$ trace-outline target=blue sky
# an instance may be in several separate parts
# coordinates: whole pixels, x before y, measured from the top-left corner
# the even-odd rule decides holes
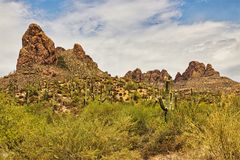
[[[238,0],[185,0],[183,5],[182,8],[183,14],[181,20],[184,23],[193,23],[199,21],[213,20],[214,21],[225,21],[236,22],[240,22],[240,8],[239,10],[240,5],[240,1]]]
[[[182,11],[182,15],[180,19],[179,18],[180,23],[195,23],[201,21],[213,20],[216,21],[221,21],[240,22],[240,1],[238,0],[182,0],[182,5],[178,6]],[[72,1],[70,0],[21,0],[24,2],[30,5],[33,9],[38,10],[42,10],[46,12],[47,13],[46,18],[56,18],[64,10],[67,9],[68,4],[72,3]],[[101,5],[99,4],[106,2],[103,0],[80,0],[80,2],[91,5]]]
[[[210,63],[225,76],[229,76],[235,80],[240,81],[239,58],[240,60],[240,0],[0,0],[0,48],[2,49],[0,53],[0,76],[8,73],[14,70],[19,51],[21,47],[21,38],[30,23],[38,23],[43,29],[54,41],[56,46],[61,46],[65,48],[72,48],[74,43],[80,43],[86,51],[98,64],[101,69],[109,72],[113,75],[123,75],[128,71],[138,67],[145,71],[155,69],[167,69],[174,78],[177,71],[183,72],[190,61],[195,60],[206,63]]]

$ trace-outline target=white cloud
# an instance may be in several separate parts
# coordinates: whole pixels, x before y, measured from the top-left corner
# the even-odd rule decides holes
[[[25,4],[13,1],[6,1],[0,0],[0,31],[0,61],[0,75],[4,75],[15,69],[16,59],[18,55],[19,50],[21,47],[21,38],[26,26],[31,20],[32,15],[29,11],[29,7]]]
[[[108,71],[114,75],[123,75],[129,70],[139,67],[146,71],[152,69],[159,69],[166,68],[174,76],[177,71],[184,72],[190,60],[197,60],[212,64],[225,75],[234,79],[240,81],[240,74],[236,75],[236,66],[239,66],[240,50],[240,26],[236,24],[232,24],[225,22],[213,22],[209,21],[200,23],[183,25],[179,24],[177,19],[181,16],[180,6],[182,5],[182,1],[164,0],[117,0],[93,1],[96,3],[85,3],[81,0],[77,0],[67,5],[66,10],[58,18],[51,21],[45,20],[39,20],[46,32],[51,36],[58,46],[62,46],[66,48],[71,48],[75,42],[81,43],[85,49],[99,65],[101,69]],[[17,24],[20,28],[25,27],[25,15],[16,18],[20,21]],[[15,34],[18,36],[9,39],[14,40],[7,44],[20,44],[19,34]],[[15,59],[10,58],[9,63],[3,64],[10,66],[15,64]],[[0,56],[12,53],[16,46],[11,48],[8,52],[1,53]],[[5,34],[9,33],[8,28],[4,27],[0,31],[6,29]],[[10,70],[5,69],[1,69],[0,72],[5,73]],[[6,22],[0,20],[0,25]],[[0,41],[5,41],[1,37]],[[231,72],[230,68],[235,69]],[[0,47],[4,45],[1,42]],[[4,18],[8,16],[4,14]]]

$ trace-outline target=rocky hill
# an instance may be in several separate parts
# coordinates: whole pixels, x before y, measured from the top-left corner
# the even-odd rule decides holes
[[[174,86],[175,90],[179,92],[183,92],[187,94],[189,94],[192,90],[196,92],[215,92],[213,93],[220,92],[237,92],[239,95],[240,88],[240,84],[226,77],[222,77],[219,72],[214,69],[211,64],[206,64],[195,61],[192,61],[187,68],[184,73],[177,73],[174,80]],[[157,70],[151,71],[144,73],[138,68],[133,71],[128,71],[124,77],[124,78],[133,80],[134,81],[140,83],[138,82],[143,82],[159,86],[163,86],[164,82],[167,80],[171,80],[171,77],[165,69],[161,71]]]
[[[175,89],[179,91],[186,91],[193,90],[199,92],[235,92],[239,93],[240,88],[239,83],[236,82],[226,77],[222,77],[219,72],[214,69],[210,63],[206,65],[202,63],[195,61],[191,61],[193,62],[190,62],[188,67],[183,74],[178,72],[176,76],[174,81],[175,83]]]
[[[212,66],[211,64],[207,64],[207,66],[205,66],[205,64],[195,61],[191,61],[193,62],[190,62],[188,67],[184,73],[182,74],[181,74],[178,72],[176,76],[174,81],[176,82],[185,81],[183,80],[188,80],[196,78],[205,77],[213,77],[220,78],[220,73],[216,71],[215,70]]]
[[[34,82],[39,82],[45,80],[50,81],[61,80],[76,77],[82,78],[101,77],[107,77],[109,76],[98,68],[97,63],[94,62],[91,57],[87,55],[80,44],[74,44],[73,49],[65,49],[61,47],[55,47],[54,43],[44,32],[39,25],[35,24],[30,24],[29,27],[22,37],[22,45],[17,62],[16,68],[16,72],[4,77],[5,78],[0,79],[1,83],[1,88],[8,85],[11,81],[15,81],[20,86],[24,86],[27,84]]]
[[[164,84],[166,80],[173,80],[169,73],[165,69],[161,70],[154,70],[144,73],[138,68],[133,71],[128,71],[123,78],[117,79],[112,77],[98,68],[97,63],[93,61],[91,57],[87,55],[80,44],[74,44],[73,49],[65,49],[61,47],[55,47],[54,43],[37,24],[30,24],[29,27],[22,37],[22,47],[20,50],[19,56],[17,61],[16,72],[10,74],[0,79],[0,89],[4,90],[5,89],[9,90],[9,86],[13,87],[15,85],[19,92],[27,86],[34,84],[36,86],[41,86],[44,81],[52,84],[53,87],[56,82],[61,84],[65,82],[73,81],[73,79],[80,79],[81,81],[85,81],[83,85],[88,81],[88,86],[92,88],[93,84],[98,87],[102,91],[101,84],[112,84],[116,88],[120,89],[119,86],[129,86],[129,81],[137,82],[140,88],[146,88],[150,85],[154,86],[154,88],[161,88]],[[227,77],[221,77],[219,72],[214,69],[210,64],[204,64],[196,61],[192,61],[184,73],[177,73],[177,74],[174,80],[174,89],[179,92],[193,90],[197,92],[205,91],[210,92],[226,91],[231,92],[239,92],[240,90],[239,83],[235,82]],[[129,87],[133,89],[137,87]]]

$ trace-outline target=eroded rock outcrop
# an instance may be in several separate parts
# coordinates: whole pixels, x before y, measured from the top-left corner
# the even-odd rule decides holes
[[[184,73],[182,75],[183,79],[186,80],[192,78],[202,77],[204,75],[205,71],[205,65],[202,63],[195,61],[191,61],[193,62],[190,62],[188,67]]]
[[[215,70],[212,66],[211,64],[207,64],[204,75],[206,77],[213,76],[220,77],[220,73],[216,71]]]
[[[30,24],[29,28],[27,30],[23,36],[22,39],[22,47],[20,51],[19,56],[17,63],[17,70],[25,69],[30,67],[34,64],[51,64],[55,63],[56,59],[55,52],[55,46],[53,41],[45,34],[41,28],[41,27],[36,24]]]
[[[175,80],[174,81],[176,82],[184,80],[184,79],[181,73],[179,72],[178,72],[175,77]]]
[[[85,56],[85,52],[80,44],[74,44],[73,52],[78,58],[83,59],[84,59],[86,55]]]
[[[157,84],[161,83],[170,78],[171,78],[171,77],[165,69],[161,70],[163,71],[157,70],[149,71],[145,73],[141,73],[143,72],[138,68],[133,71],[126,72],[128,73],[123,77],[128,78],[137,82],[146,82],[152,84]]]
[[[163,82],[171,77],[165,69],[161,70],[163,71],[158,70],[148,71],[148,72],[143,74],[144,80],[145,81],[150,83],[154,83],[152,84],[156,83]]]
[[[143,76],[142,71],[138,68],[137,68],[133,71],[128,71],[124,77],[127,78],[131,79],[137,82],[142,82],[143,80]]]
[[[35,24],[30,24],[27,30],[24,34],[22,38],[22,47],[20,51],[17,63],[17,73],[26,74],[31,74],[32,72],[37,73],[41,76],[57,75],[62,76],[76,75],[77,76],[90,77],[102,75],[105,75],[98,67],[97,63],[93,61],[93,60],[90,56],[86,54],[82,46],[76,43],[72,49],[65,49],[61,47],[55,47],[54,43],[44,32],[39,25]],[[51,71],[48,69],[51,68]]]
[[[206,77],[212,77],[212,76],[216,77],[220,77],[220,76],[219,72],[215,71],[211,64],[207,64],[207,66],[206,67],[204,63],[196,62],[198,61],[194,61],[190,62],[188,67],[184,73],[182,74],[181,74],[178,72],[175,78],[175,82],[178,82],[183,80],[187,80],[195,78]]]

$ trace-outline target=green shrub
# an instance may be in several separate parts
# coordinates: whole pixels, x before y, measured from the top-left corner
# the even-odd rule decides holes
[[[228,100],[224,100],[221,106],[213,107],[213,110],[205,118],[205,122],[200,121],[196,123],[197,122],[190,119],[189,118],[183,135],[186,139],[187,145],[199,151],[199,153],[205,155],[205,158],[208,158],[220,160],[226,160],[224,159],[235,160],[240,159],[240,133],[239,129],[240,123],[240,117],[239,98],[235,99]],[[199,115],[195,117],[201,117]]]
[[[220,159],[240,159],[240,138],[239,134],[240,118],[240,99],[235,97],[223,99],[221,103],[219,102],[210,105],[205,103],[196,104],[188,101],[180,101],[177,108],[169,112],[167,122],[164,121],[164,114],[159,105],[153,106],[149,106],[145,103],[130,104],[126,103],[115,103],[111,104],[107,102],[100,104],[97,102],[92,102],[76,115],[66,114],[56,114],[50,108],[48,103],[31,104],[25,107],[19,106],[10,98],[4,94],[0,94],[0,159],[72,159],[101,159],[105,160],[124,159],[146,159],[150,156],[158,154],[172,152],[182,150],[195,149],[207,158]]]
[[[68,67],[65,61],[63,56],[61,56],[57,58],[57,66],[64,69],[68,69]]]

